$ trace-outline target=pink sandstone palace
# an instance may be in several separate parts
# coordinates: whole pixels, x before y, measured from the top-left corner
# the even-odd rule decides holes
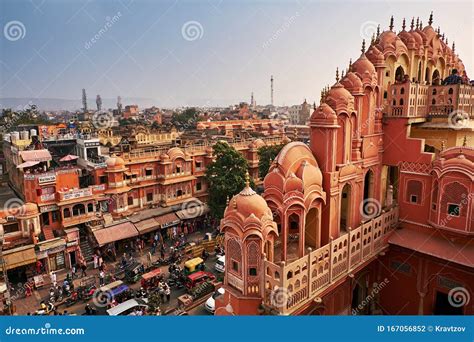
[[[440,31],[433,28],[432,14],[427,27],[413,20],[410,28],[395,34],[392,17],[389,30],[377,34],[366,51],[364,41],[361,55],[340,78],[337,71],[335,84],[323,91],[320,106],[310,115],[310,147],[300,142],[289,142],[275,159],[264,181],[264,192],[261,197],[248,185],[229,201],[220,226],[225,235],[226,267],[224,286],[226,292],[217,302],[216,315],[245,315],[266,314],[291,315],[381,314],[474,314],[474,300],[465,300],[458,306],[455,301],[458,296],[470,297],[474,289],[474,200],[474,151],[472,141],[474,88],[469,82],[449,82],[449,76],[457,73],[467,78],[463,64]],[[445,136],[433,137],[447,131]]]

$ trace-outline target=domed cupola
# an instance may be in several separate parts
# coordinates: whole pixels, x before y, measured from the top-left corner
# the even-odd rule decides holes
[[[338,114],[343,112],[348,113],[352,113],[354,110],[354,98],[351,94],[339,81],[339,73],[336,69],[336,82],[330,89],[325,97],[325,102]]]

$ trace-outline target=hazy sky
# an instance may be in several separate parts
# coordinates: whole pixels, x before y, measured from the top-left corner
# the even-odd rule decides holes
[[[155,98],[157,106],[203,105],[226,105],[240,101],[250,101],[250,93],[254,92],[258,104],[270,103],[270,76],[274,75],[275,101],[277,105],[301,103],[306,97],[310,102],[318,101],[321,88],[328,83],[333,83],[336,66],[346,67],[350,58],[356,59],[360,54],[361,37],[369,38],[378,23],[386,30],[391,14],[395,16],[395,30],[400,31],[403,17],[407,17],[407,26],[413,16],[419,16],[426,26],[430,10],[434,11],[434,28],[440,26],[451,42],[456,40],[456,50],[464,61],[470,76],[474,78],[473,56],[474,16],[472,1],[288,1],[165,1],[119,0],[115,1],[35,0],[0,0],[0,97],[27,97],[81,99],[81,88],[86,88],[91,100],[99,93],[103,98],[128,97]]]

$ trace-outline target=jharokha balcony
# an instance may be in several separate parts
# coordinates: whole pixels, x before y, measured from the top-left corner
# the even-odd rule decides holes
[[[267,260],[263,260],[265,273],[264,283],[265,287],[264,305],[281,315],[290,315],[311,301],[318,301],[321,295],[335,283],[349,276],[362,266],[367,264],[388,247],[388,239],[395,228],[398,221],[398,206],[394,206],[376,217],[332,241],[328,244],[314,251],[308,248],[308,254],[288,264],[284,262],[276,264]]]

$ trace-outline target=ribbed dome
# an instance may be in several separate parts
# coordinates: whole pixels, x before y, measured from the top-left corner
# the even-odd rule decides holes
[[[311,117],[311,120],[317,119],[319,117],[326,118],[333,117],[331,118],[336,118],[336,114],[334,110],[327,104],[326,103],[322,103],[313,113]]]
[[[124,160],[114,154],[106,160],[106,164],[107,168],[119,168],[124,166],[125,164]]]
[[[375,68],[371,61],[366,57],[365,53],[364,53],[352,64],[352,68],[351,71],[355,72],[357,75],[358,73],[361,78],[367,71],[371,76],[375,72]]]
[[[361,80],[356,74],[352,72],[348,72],[345,76],[341,81],[341,84],[347,89],[352,92],[357,91],[362,89],[363,85]]]
[[[247,184],[246,187],[238,194],[233,197],[230,202],[225,213],[225,217],[233,211],[236,211],[240,214],[245,218],[253,215],[260,219],[265,215],[271,215],[271,211],[267,204],[265,200],[252,189]]]

